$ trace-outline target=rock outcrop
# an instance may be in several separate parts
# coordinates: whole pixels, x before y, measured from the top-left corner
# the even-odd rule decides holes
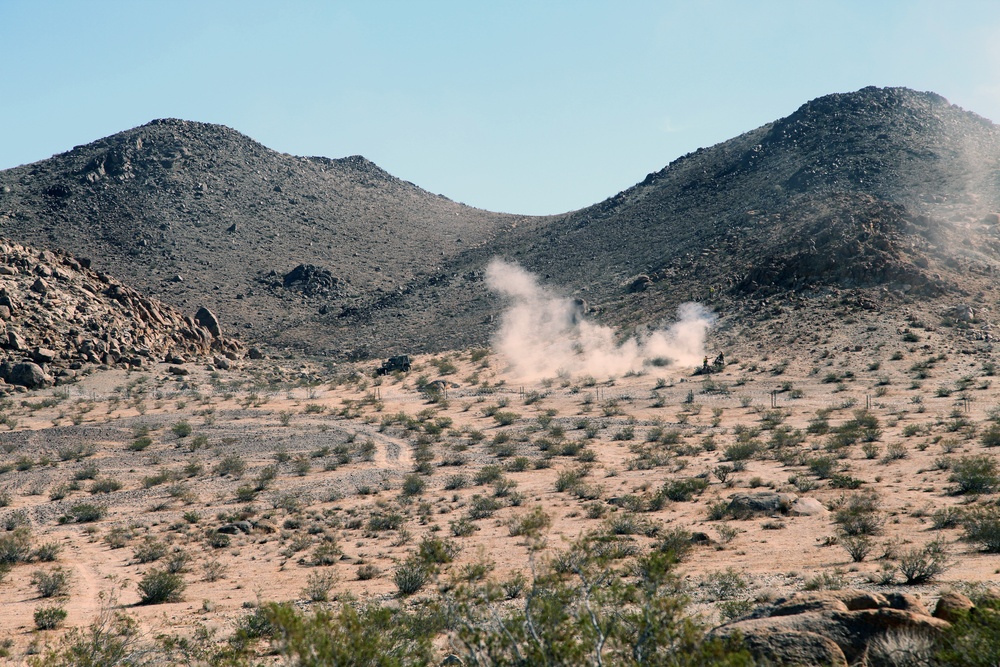
[[[178,356],[242,356],[241,347],[236,341],[224,337],[217,319],[205,308],[193,319],[162,303],[147,297],[104,274],[91,270],[88,261],[49,251],[39,251],[17,244],[0,241],[0,376],[6,383],[32,388],[44,387],[73,376],[72,371],[87,364],[138,367]]]
[[[950,626],[949,621],[931,615],[923,604],[913,596],[904,594],[883,594],[850,590],[800,593],[759,608],[748,616],[714,629],[711,633],[716,636],[728,636],[738,633],[756,658],[774,665],[865,665],[868,648],[874,640],[889,633],[910,632],[932,637]],[[960,608],[965,605],[958,595],[955,600],[944,603],[947,608]]]

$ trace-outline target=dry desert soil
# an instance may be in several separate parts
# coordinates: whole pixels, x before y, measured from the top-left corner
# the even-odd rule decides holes
[[[1000,573],[1000,558],[963,539],[954,511],[993,502],[992,488],[965,493],[958,488],[960,463],[990,452],[1000,398],[990,361],[937,344],[941,331],[926,324],[861,350],[833,344],[790,358],[731,354],[724,367],[706,377],[689,368],[653,365],[622,377],[558,376],[525,383],[507,374],[504,361],[485,348],[418,357],[409,373],[374,377],[373,367],[294,359],[243,360],[227,371],[189,362],[183,375],[163,364],[140,371],[95,371],[74,384],[10,395],[3,407],[8,431],[0,433],[2,520],[9,536],[28,525],[32,548],[44,555],[11,568],[0,586],[0,633],[14,662],[53,643],[62,630],[39,631],[32,617],[38,608],[60,606],[67,612],[65,627],[87,626],[111,600],[138,621],[143,635],[171,634],[220,642],[262,601],[293,601],[306,608],[347,596],[409,606],[462,579],[487,577],[509,582],[592,531],[605,531],[643,548],[678,533],[693,543],[678,569],[696,611],[712,624],[760,602],[801,590],[843,588],[907,592],[930,606],[944,589],[976,592]],[[394,580],[395,570],[427,539],[442,539],[456,554],[420,592],[402,597]],[[849,556],[838,511],[861,500],[875,505],[870,553],[858,563]],[[900,559],[934,541],[944,546],[946,563],[927,582],[905,585]],[[142,605],[137,585],[152,569],[177,571],[186,586],[176,602]],[[779,508],[750,516],[728,509],[735,493],[790,493]],[[517,535],[520,521],[541,511],[550,519],[532,539]],[[99,518],[81,516],[80,506],[98,507]]]

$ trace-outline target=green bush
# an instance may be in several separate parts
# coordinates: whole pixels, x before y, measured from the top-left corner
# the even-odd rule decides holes
[[[0,565],[11,565],[27,561],[30,557],[31,553],[31,529],[27,526],[19,526],[9,533],[0,536]]]
[[[923,547],[914,547],[900,554],[897,568],[904,577],[906,584],[913,585],[925,583],[935,578],[949,568],[951,564],[943,542],[936,540]]]
[[[152,569],[140,580],[138,587],[140,598],[140,604],[157,604],[180,601],[182,593],[186,586],[181,575],[164,570]]]
[[[186,421],[179,421],[171,427],[171,429],[174,435],[179,438],[184,438],[190,436],[192,432],[192,426]]]
[[[401,596],[409,596],[419,591],[425,584],[429,576],[428,567],[420,558],[411,557],[396,567],[393,577],[393,580]]]
[[[68,594],[70,581],[70,577],[69,572],[60,567],[48,571],[40,570],[33,573],[31,582],[36,588],[40,597],[47,598],[63,596]]]
[[[981,507],[963,513],[961,520],[965,533],[964,539],[977,545],[984,551],[988,553],[1000,553],[1000,507],[995,506]]]
[[[935,665],[942,667],[994,667],[1000,663],[1000,605],[995,603],[979,606],[969,612],[961,614],[957,620],[939,636],[936,642],[937,653]]]
[[[402,486],[402,494],[408,497],[422,494],[426,487],[426,482],[420,475],[413,473],[405,476]]]
[[[88,491],[92,494],[105,493],[111,493],[119,490],[123,487],[122,483],[117,480],[110,478],[95,480]]]
[[[36,628],[40,630],[47,630],[54,629],[60,626],[67,616],[66,610],[58,606],[51,606],[49,607],[40,607],[35,610],[34,615],[34,620]]]
[[[868,535],[877,535],[881,530],[884,520],[883,514],[880,510],[881,502],[877,494],[873,491],[856,493],[846,497],[834,515],[834,520],[839,526],[842,533],[849,536]]]
[[[970,493],[976,494],[992,492],[1000,482],[997,471],[997,464],[992,456],[984,454],[963,456],[951,462],[950,468],[952,472],[948,480],[957,485],[953,491],[956,495]]]
[[[336,610],[320,609],[312,614],[305,614],[290,604],[269,604],[264,610],[277,646],[283,655],[296,665],[370,665],[374,667],[413,667],[436,664],[431,642],[434,633],[441,625],[433,617],[377,605],[359,607],[352,604],[345,604]]]
[[[709,484],[707,479],[699,477],[693,477],[691,478],[672,480],[665,483],[661,490],[662,495],[672,501],[678,502],[687,501],[691,501],[695,495],[699,495],[707,489]]]

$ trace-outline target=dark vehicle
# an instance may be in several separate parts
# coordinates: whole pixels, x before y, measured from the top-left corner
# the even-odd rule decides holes
[[[391,357],[380,366],[377,370],[377,375],[385,375],[397,371],[408,372],[410,369],[410,360],[408,355],[400,355]]]

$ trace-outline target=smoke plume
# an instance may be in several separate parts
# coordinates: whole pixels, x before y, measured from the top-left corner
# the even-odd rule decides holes
[[[515,264],[494,258],[486,269],[487,286],[509,302],[494,340],[494,349],[505,357],[515,375],[523,379],[553,377],[560,373],[581,374],[604,377],[636,371],[654,360],[665,360],[682,365],[696,365],[702,362],[707,332],[715,317],[698,303],[685,303],[678,308],[677,321],[667,327],[619,342],[613,329],[585,320],[584,305],[576,300],[559,296],[539,284],[536,277]]]

